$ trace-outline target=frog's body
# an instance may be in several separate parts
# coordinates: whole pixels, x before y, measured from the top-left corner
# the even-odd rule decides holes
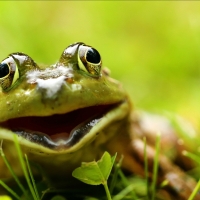
[[[13,135],[17,133],[19,142],[24,152],[28,154],[29,159],[41,165],[50,178],[55,182],[61,182],[68,179],[71,175],[72,170],[79,166],[82,161],[91,161],[100,157],[106,149],[111,153],[124,154],[124,168],[132,172],[142,174],[143,168],[140,158],[136,158],[134,154],[141,154],[140,145],[138,139],[134,139],[136,130],[131,126],[134,124],[130,117],[131,106],[126,93],[119,82],[109,77],[108,70],[101,70],[101,57],[97,50],[82,43],[75,43],[64,50],[58,63],[49,67],[39,66],[27,55],[20,53],[9,54],[9,57],[2,61],[0,65],[0,100],[1,104],[0,117],[0,138],[3,139],[3,148],[5,153],[12,162],[16,171],[20,176],[21,172],[18,164],[18,159],[13,146]],[[170,184],[171,179],[166,177],[169,172],[178,174],[177,180],[181,180],[183,174],[181,170],[177,169],[173,169],[173,165],[169,160],[165,161],[168,165],[165,170],[162,158],[160,164],[163,174],[160,180],[167,178]],[[185,182],[178,185],[187,192],[181,197],[187,198],[191,190]],[[0,177],[7,177],[6,168],[0,161]],[[192,179],[192,187],[196,182]],[[169,184],[173,188],[177,187]]]

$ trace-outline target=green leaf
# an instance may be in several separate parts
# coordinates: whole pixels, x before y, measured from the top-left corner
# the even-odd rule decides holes
[[[99,168],[96,162],[94,160],[93,162],[87,163],[82,163],[81,167],[78,168],[73,171],[72,176],[73,176],[83,182],[88,184],[95,185],[99,185],[105,180],[102,180],[102,176]]]
[[[81,167],[79,167],[73,171],[72,176],[73,176],[83,182],[92,185],[96,185],[105,184],[110,174],[112,168],[116,158],[117,153],[116,155],[111,158],[110,154],[107,152],[105,152],[100,160],[96,162],[97,161],[87,162],[89,163],[83,162],[81,165]]]
[[[0,199],[3,200],[12,200],[11,197],[4,195],[6,196],[0,196]]]
[[[115,156],[111,157],[109,153],[107,152],[105,152],[102,157],[98,162],[97,160],[97,163],[100,169],[105,180],[107,180],[109,176],[111,171],[117,155],[116,153]]]
[[[54,196],[51,200],[65,200],[67,199],[62,196],[58,195]]]

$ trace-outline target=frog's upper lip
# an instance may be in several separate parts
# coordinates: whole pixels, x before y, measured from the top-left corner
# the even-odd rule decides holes
[[[51,116],[43,117],[32,116],[16,118],[8,120],[5,122],[1,123],[1,125],[11,130],[17,134],[30,141],[52,149],[67,148],[79,142],[91,129],[93,127],[101,120],[103,116],[111,110],[116,107],[122,103],[117,103],[113,104],[103,105],[94,106],[78,109],[68,113],[62,114],[56,114]]]

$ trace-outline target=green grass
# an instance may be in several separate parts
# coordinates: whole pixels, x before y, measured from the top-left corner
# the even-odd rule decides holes
[[[112,200],[130,199],[135,200],[139,198],[135,192],[135,188],[140,187],[146,187],[145,183],[146,183],[145,179],[140,179],[132,177],[135,183],[131,183],[123,173],[121,169],[121,163],[124,161],[121,158],[118,163],[115,164],[115,169],[108,181],[109,183],[109,190],[107,186],[105,194],[101,194],[100,197],[104,199]],[[0,179],[0,184],[8,191],[13,199],[19,200],[24,196],[28,200],[43,200],[46,198],[42,198],[39,194],[37,188],[37,183],[35,183],[31,170],[27,156],[23,154],[16,138],[14,136],[15,140],[14,141],[19,158],[19,162],[23,170],[27,185],[22,184],[15,174],[7,160],[1,147],[1,155],[3,159],[10,171],[19,188],[20,188],[22,192],[21,196],[14,191],[2,181]],[[105,171],[110,171],[113,166],[108,163],[108,158],[100,165],[105,172],[102,171],[103,174],[108,173]],[[51,200],[68,199],[63,196],[68,196],[67,191],[62,191],[60,196],[55,195]],[[78,196],[82,196],[82,199],[87,200],[94,198],[99,198],[99,196],[92,196],[90,197],[85,195],[85,196],[80,193]],[[96,185],[95,181],[97,181],[97,184],[104,183],[108,180],[92,180],[92,184]],[[93,173],[95,173],[94,169],[90,169],[90,176],[93,177]],[[44,191],[49,192],[53,192],[49,188],[45,188]],[[152,194],[156,192],[153,186],[151,190]],[[147,192],[143,192],[143,196],[147,193]],[[108,174],[104,176],[108,178]],[[56,193],[59,191],[55,190],[54,192]],[[81,172],[81,177],[84,174]],[[111,168],[107,170],[110,165]],[[111,193],[110,192],[110,187],[112,191]],[[111,198],[110,194],[113,193]],[[147,191],[147,188],[143,190]],[[62,196],[63,192],[65,194]]]
[[[199,102],[200,96],[199,88],[200,42],[199,38],[200,32],[199,20],[200,2],[196,1],[118,1],[109,1],[96,2],[88,1],[32,1],[28,2],[22,1],[0,1],[1,12],[0,15],[0,44],[1,48],[0,55],[2,61],[7,55],[13,52],[23,52],[28,54],[38,63],[51,64],[58,60],[61,53],[66,46],[76,41],[82,41],[95,47],[101,53],[103,61],[103,65],[111,69],[112,77],[121,81],[131,97],[132,101],[138,108],[146,110],[161,112],[165,110],[176,113],[190,120],[199,127],[200,111],[200,106]],[[194,150],[195,155],[185,154],[191,158],[196,157],[199,164],[199,151],[195,151],[200,143],[198,137],[193,137],[179,128],[180,137]],[[147,188],[151,188],[151,184],[144,178],[143,182]],[[24,195],[26,193],[15,176],[15,179]],[[147,178],[148,164],[145,160],[145,173]],[[195,176],[200,176],[195,170]],[[139,182],[136,176],[134,180]],[[12,176],[13,174],[12,169],[10,169]],[[113,193],[114,188],[112,188],[111,193]],[[124,186],[119,189],[126,187],[120,182]],[[35,185],[33,189],[35,192]]]
[[[148,167],[146,147],[146,140],[144,137],[144,162],[145,178],[140,178],[135,175],[130,177],[125,176],[121,168],[121,164],[123,163],[123,156],[114,165],[114,169],[109,177],[110,172],[112,168],[115,158],[111,158],[108,153],[104,156],[97,162],[85,163],[85,165],[78,168],[73,172],[74,176],[83,181],[83,183],[85,178],[87,184],[97,185],[101,184],[106,185],[106,190],[99,195],[91,195],[93,196],[82,194],[78,189],[74,191],[75,195],[68,191],[68,189],[60,191],[60,195],[58,196],[59,190],[52,190],[47,187],[42,189],[43,192],[38,192],[38,183],[34,181],[34,178],[31,171],[31,167],[28,160],[27,156],[23,154],[20,147],[16,137],[14,137],[14,141],[19,158],[20,164],[23,170],[27,185],[22,184],[13,171],[5,156],[2,147],[0,150],[1,155],[4,161],[22,193],[21,195],[18,194],[12,189],[7,186],[6,183],[0,180],[0,184],[8,191],[13,199],[19,200],[23,198],[27,200],[46,200],[44,193],[51,193],[56,195],[52,195],[51,200],[67,200],[69,196],[69,198],[87,200],[103,199],[108,200],[136,200],[140,199],[147,200],[157,200],[157,188],[164,187],[167,183],[162,183],[160,186],[156,184],[158,173],[158,158],[160,150],[160,135],[158,134],[156,138],[156,147],[155,149],[156,153],[154,159],[153,170],[153,174],[152,181],[148,181]],[[191,195],[187,200],[193,200],[196,194],[200,188],[200,180],[194,189],[193,193]],[[185,152],[185,155],[193,159],[198,163],[200,159],[198,156],[188,152]],[[96,173],[101,173],[100,176],[93,175]],[[101,177],[99,178],[92,179],[95,177]],[[95,190],[96,186],[93,186]],[[99,169],[103,171],[100,172]],[[107,181],[109,186],[107,186]]]
[[[85,182],[94,185],[104,185],[105,191],[101,190],[99,194],[89,193],[94,189],[90,189],[86,192],[85,188],[81,190],[79,189],[71,191],[66,188],[66,190],[53,189],[48,187],[47,184],[35,181],[27,155],[22,153],[21,148],[15,135],[14,142],[19,159],[19,164],[23,171],[26,182],[26,184],[22,183],[20,179],[16,176],[3,151],[3,141],[0,142],[0,154],[3,160],[10,172],[16,184],[16,188],[11,188],[4,182],[0,179],[0,185],[6,189],[12,198],[18,200],[22,199],[31,200],[50,200],[49,193],[52,200],[66,200],[69,198],[80,200],[93,200],[98,199],[111,200],[135,200],[139,199],[144,200],[157,200],[159,189],[163,189],[169,183],[165,179],[160,185],[156,184],[157,180],[159,167],[158,162],[160,151],[160,134],[155,135],[155,156],[153,162],[153,171],[152,180],[149,179],[149,165],[147,157],[148,156],[146,138],[143,138],[144,148],[144,178],[138,177],[137,174],[130,176],[125,176],[121,167],[123,163],[123,154],[120,158],[114,165],[111,175],[109,176],[115,160],[115,157],[111,158],[107,152],[105,160],[102,158],[98,161],[94,161],[90,163],[86,163],[82,166],[74,170],[81,170],[82,167],[86,171],[86,178],[82,170],[78,172],[78,178],[80,175],[80,180],[85,179]],[[183,151],[183,155],[197,163],[197,167],[187,173],[197,180],[200,178],[200,157],[198,149],[200,142],[197,134],[190,134],[187,129],[184,129],[179,122],[179,118],[174,116],[168,115],[178,135],[183,143],[191,149],[191,151]],[[200,181],[198,181],[196,186],[193,191],[188,200],[193,200],[200,189]],[[40,170],[45,181],[45,173]],[[100,179],[93,179],[93,177],[100,177]],[[91,166],[87,171],[87,166]],[[93,186],[95,191],[97,186]],[[92,178],[90,181],[88,177]],[[94,174],[100,174],[97,176]]]

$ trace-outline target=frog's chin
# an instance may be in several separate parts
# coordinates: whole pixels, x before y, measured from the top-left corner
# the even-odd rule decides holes
[[[0,124],[4,128],[0,128],[0,138],[7,140],[13,140],[13,134],[17,134],[19,136],[18,138],[23,147],[30,149],[32,151],[40,153],[48,153],[64,152],[72,152],[80,148],[95,139],[102,130],[111,123],[122,119],[128,114],[129,110],[129,106],[127,100],[122,102],[108,105],[93,106],[76,110],[69,113],[63,114],[56,114],[51,116],[45,117],[23,117],[9,120],[5,122]]]

